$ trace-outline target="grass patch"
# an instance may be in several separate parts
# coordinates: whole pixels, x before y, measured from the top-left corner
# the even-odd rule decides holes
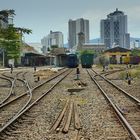
[[[132,78],[136,78],[136,79],[140,78],[140,68],[135,68],[137,69],[132,69],[127,72],[131,75]],[[127,76],[126,71],[124,71],[120,73],[119,76],[121,79],[126,79],[126,74]]]

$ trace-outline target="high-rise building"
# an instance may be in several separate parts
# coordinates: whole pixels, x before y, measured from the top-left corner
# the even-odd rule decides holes
[[[79,33],[83,33],[85,38],[85,42],[83,43],[88,43],[89,41],[89,20],[88,20],[81,18],[76,20],[72,20],[70,19],[68,23],[68,30],[69,32],[68,37],[69,35],[68,40],[69,48],[71,49],[78,45],[79,39],[78,35]]]
[[[118,46],[124,48],[130,48],[130,36],[128,32],[127,34],[127,15],[124,14],[124,12],[120,11],[117,9],[115,9],[117,10],[112,13],[108,14],[106,19],[102,19],[100,24],[100,28],[101,32],[100,31],[101,38],[101,42],[105,44],[107,48],[111,48],[113,46]]]
[[[58,32],[54,32],[50,31],[50,34],[49,34],[42,39],[41,38],[41,43],[43,47],[43,53],[47,53],[48,48],[51,48],[51,46],[58,46],[59,48],[64,47],[63,39],[63,35],[62,32],[56,31]]]

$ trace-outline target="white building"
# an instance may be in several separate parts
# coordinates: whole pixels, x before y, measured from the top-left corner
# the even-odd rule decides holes
[[[130,48],[130,36],[128,32],[127,34],[127,15],[123,15],[125,14],[123,12],[118,10],[117,8],[115,12],[114,10],[114,12],[107,15],[107,19],[105,19],[101,20],[100,27],[101,31],[100,35],[101,33],[101,41],[103,44],[104,42],[107,47],[107,48],[111,48],[113,44],[120,46],[118,47],[126,48]]]
[[[43,49],[43,53],[47,53],[48,48],[51,48],[51,46],[58,46],[60,48],[64,47],[63,39],[63,35],[62,32],[56,31],[58,32],[54,32],[50,31],[50,34],[49,34],[42,39],[41,38],[41,43],[43,47],[42,51]]]
[[[68,36],[69,36],[68,39],[69,48],[72,49],[75,45],[76,47],[79,41],[78,38],[78,34],[81,33],[83,33],[85,37],[85,43],[89,43],[89,20],[88,20],[81,18],[76,20],[72,20],[70,19],[68,23],[68,33],[69,31]]]

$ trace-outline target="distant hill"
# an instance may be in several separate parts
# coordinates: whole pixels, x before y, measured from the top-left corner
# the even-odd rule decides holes
[[[140,43],[140,38],[136,38],[132,37],[130,38],[130,42],[139,41]]]
[[[90,43],[100,43],[101,41],[101,39],[99,38],[94,38],[96,39],[92,39],[91,38]]]
[[[100,43],[101,41],[101,39],[99,38],[94,38],[96,39],[92,39],[91,38],[90,43]],[[139,41],[140,43],[140,38],[138,38],[130,37],[130,42]]]

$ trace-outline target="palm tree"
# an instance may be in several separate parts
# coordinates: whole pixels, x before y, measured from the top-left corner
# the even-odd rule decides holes
[[[26,34],[24,33],[28,34],[32,33],[32,30],[30,29],[18,27],[15,27],[15,30],[20,33],[22,39],[23,35],[24,34]]]
[[[25,35],[25,33],[28,34],[32,33],[32,30],[30,29],[18,27],[14,27],[17,32],[21,35],[21,41],[24,33]]]
[[[4,10],[0,11],[0,20],[5,21],[3,22],[8,23],[8,18],[9,16],[13,17],[15,14],[15,10],[11,9],[9,10]],[[1,24],[0,27],[1,29]]]
[[[0,15],[4,15],[2,16],[6,17],[15,15],[15,10],[11,9],[7,10],[4,10],[0,11]]]
[[[24,33],[28,34],[32,33],[32,30],[30,29],[18,27],[14,27],[16,31],[20,34],[21,38],[21,42],[20,40],[21,44],[21,46],[23,46],[23,42],[22,37],[23,39],[23,34],[26,34]]]

